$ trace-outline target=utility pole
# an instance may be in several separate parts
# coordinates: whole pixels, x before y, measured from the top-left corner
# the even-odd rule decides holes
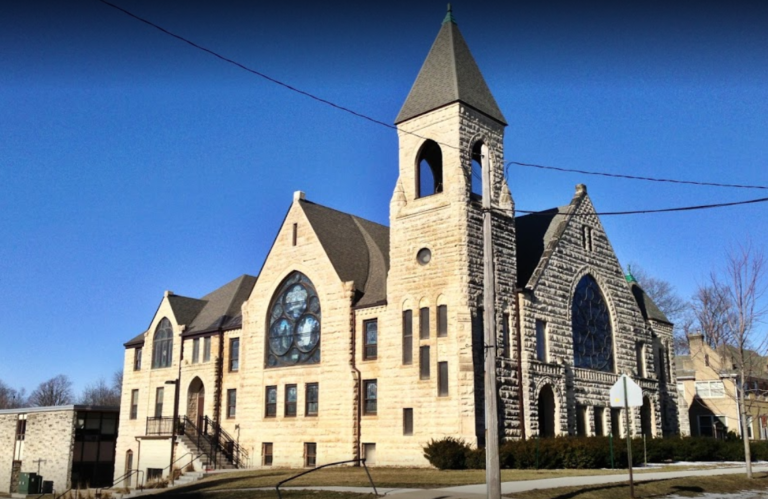
[[[492,499],[500,499],[501,495],[500,479],[499,450],[496,374],[496,346],[497,342],[495,322],[495,279],[493,257],[491,203],[491,177],[487,146],[484,143],[481,148],[482,184],[483,232],[484,279],[484,321],[485,398],[486,454],[486,468],[487,498]]]

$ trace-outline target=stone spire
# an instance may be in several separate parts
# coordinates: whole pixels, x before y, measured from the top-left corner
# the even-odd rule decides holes
[[[500,123],[506,125],[505,119],[487,85],[457,25],[449,4],[449,8],[441,28],[409,94],[395,121],[397,124],[455,102],[461,102],[481,112]]]

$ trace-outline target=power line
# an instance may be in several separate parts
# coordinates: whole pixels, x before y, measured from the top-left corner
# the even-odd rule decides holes
[[[768,186],[731,184],[723,183],[692,181],[673,179],[647,177],[601,172],[597,172],[559,167],[549,166],[513,161],[506,162],[507,170],[510,165],[515,165],[540,169],[551,170],[570,173],[576,173],[614,178],[621,178],[626,179],[659,182],[704,186],[722,187],[748,189],[759,189],[768,190]]]
[[[98,0],[98,1],[162,32],[212,56],[289,90],[354,116],[393,130],[397,131],[398,127],[322,98],[276,79],[185,38],[106,0]],[[604,173],[554,167],[511,161],[506,164],[505,171],[512,164],[521,166],[575,173],[638,180],[684,184],[738,188],[761,189],[768,189],[766,186],[755,186],[675,180]],[[768,201],[768,197],[746,201],[694,206],[651,210],[624,211],[597,213],[597,215],[622,215],[686,211],[724,207],[763,202]],[[405,133],[425,140],[428,138],[415,133],[400,129]],[[455,149],[460,149],[455,146],[438,142],[441,145]],[[519,213],[527,213],[534,214],[539,212],[518,210]]]
[[[184,37],[168,30],[117,5],[105,0],[98,0],[98,1],[123,13],[162,32],[212,56],[289,90],[354,116],[393,130],[398,130],[397,126],[382,121],[320,97],[309,92],[300,89],[263,73],[218,53]],[[402,130],[403,132],[421,139],[426,139],[428,138],[412,132]],[[460,148],[447,144],[440,144],[454,149]]]
[[[600,212],[585,214],[585,216],[596,215],[600,216],[625,215],[662,213],[688,211],[718,208],[733,206],[767,202],[768,197],[743,201],[703,205],[658,209],[626,211]],[[539,211],[516,210],[518,213],[531,214],[543,216],[551,216],[551,213]],[[562,213],[558,212],[555,216],[559,215],[566,216],[571,214],[566,212]]]

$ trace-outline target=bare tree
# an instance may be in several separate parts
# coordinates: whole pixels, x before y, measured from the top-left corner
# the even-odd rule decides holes
[[[732,312],[727,315],[728,327],[730,335],[729,342],[735,351],[735,358],[741,387],[738,391],[742,437],[744,443],[747,477],[752,479],[751,456],[750,447],[746,429],[748,421],[746,399],[747,381],[753,377],[765,374],[764,365],[755,361],[755,352],[762,356],[765,352],[766,342],[765,334],[759,335],[756,326],[764,317],[768,311],[763,302],[767,288],[765,283],[766,271],[766,264],[763,252],[754,248],[749,244],[731,250],[726,258],[725,281],[725,288]]]
[[[763,300],[768,290],[765,280],[768,275],[764,253],[748,244],[730,250],[726,256],[724,269],[720,274],[713,272],[705,285],[700,286],[693,299],[693,308],[697,323],[708,344],[719,352],[721,376],[735,376],[737,380],[735,396],[737,403],[741,434],[744,445],[747,478],[752,478],[751,453],[749,442],[748,418],[751,408],[751,399],[746,396],[750,386],[757,379],[766,377],[764,358],[768,345],[765,334],[756,327],[765,317],[768,310]]]
[[[692,307],[697,327],[710,347],[717,348],[731,343],[730,323],[733,321],[728,317],[733,314],[733,306],[727,286],[716,274],[712,273],[707,284],[699,286],[693,298]]]
[[[17,390],[7,385],[0,379],[0,409],[12,409],[26,406],[26,398],[24,389]]]
[[[113,390],[118,394],[118,402],[122,392],[123,378],[123,370],[121,369],[113,372]]]
[[[676,353],[684,353],[687,349],[686,337],[693,320],[690,312],[691,304],[679,296],[670,282],[652,276],[637,264],[632,264],[627,268],[643,290],[674,325],[674,344]]]
[[[72,391],[72,383],[66,375],[61,374],[43,382],[30,394],[28,402],[32,406],[54,406],[71,404],[74,399]]]
[[[103,377],[98,379],[95,383],[87,385],[83,391],[80,400],[80,404],[103,406],[119,406],[120,404],[122,381],[122,371],[116,371],[113,376],[113,383],[110,387]]]

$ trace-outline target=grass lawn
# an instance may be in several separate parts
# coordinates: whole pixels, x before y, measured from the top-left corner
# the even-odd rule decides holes
[[[377,487],[390,488],[435,488],[485,483],[485,470],[463,470],[441,471],[433,469],[415,468],[371,468],[370,473]],[[168,492],[220,492],[265,487],[273,487],[279,482],[301,472],[301,469],[277,469],[246,471],[212,475],[200,481]],[[351,486],[366,487],[371,486],[363,468],[357,467],[338,467],[322,469],[287,483],[284,487],[317,486]],[[517,481],[564,477],[615,474],[627,474],[626,470],[501,470],[501,481]],[[636,469],[636,473],[691,469],[696,467],[669,466],[662,468]],[[216,499],[220,499],[217,493]]]
[[[768,473],[756,473],[752,481],[747,481],[743,474],[714,476],[708,477],[692,477],[634,483],[635,498],[658,498],[670,495],[677,495],[689,497],[694,497],[703,493],[720,494],[728,494],[746,491],[768,491]],[[506,497],[517,499],[606,499],[629,498],[629,482],[580,487],[569,487],[553,489],[542,489],[508,495]]]

